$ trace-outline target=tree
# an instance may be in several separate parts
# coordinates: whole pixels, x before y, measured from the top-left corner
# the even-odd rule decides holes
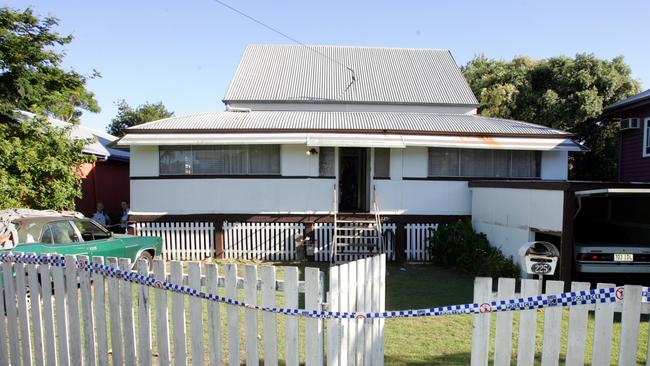
[[[38,209],[70,210],[74,208],[74,198],[80,196],[81,181],[77,167],[82,164],[94,161],[94,156],[81,154],[85,141],[70,138],[70,128],[64,129],[55,127],[43,118],[34,118],[16,122],[0,122],[0,198],[0,209],[16,207],[26,207]]]
[[[592,150],[588,153],[577,153],[570,156],[570,178],[575,179],[604,180],[616,179],[618,132],[615,125],[598,122],[604,106],[639,92],[640,84],[631,77],[631,70],[621,56],[610,60],[600,60],[592,54],[578,54],[573,58],[562,56],[539,60],[519,56],[510,61],[489,59],[484,56],[476,57],[461,70],[480,103],[479,113],[488,116],[522,120],[574,133],[576,140]]]
[[[117,117],[113,118],[111,124],[107,127],[107,132],[115,136],[121,137],[125,134],[125,130],[130,127],[144,123],[165,118],[171,117],[174,113],[166,109],[162,102],[154,103],[150,103],[148,102],[135,108],[133,108],[124,100],[117,101],[118,111]]]
[[[71,35],[62,36],[53,29],[58,23],[58,19],[51,17],[40,19],[34,15],[32,9],[21,11],[3,7],[0,11],[0,115],[11,119],[15,110],[24,110],[43,115],[52,115],[66,121],[77,122],[82,110],[96,112],[100,110],[93,93],[86,89],[86,82],[88,78],[100,77],[94,69],[92,76],[85,76],[75,72],[62,69],[61,64],[64,54],[60,48],[73,40]]]
[[[52,126],[44,116],[51,115],[75,123],[83,110],[98,112],[99,108],[93,94],[85,88],[87,77],[75,72],[63,70],[61,64],[64,54],[60,48],[72,40],[71,36],[61,36],[53,29],[58,23],[57,18],[49,17],[40,19],[34,15],[31,9],[21,11],[3,7],[0,11],[0,198],[0,208],[23,207],[38,209],[74,209],[74,197],[80,196],[81,178],[79,172],[79,165],[93,161],[94,157],[82,154],[83,146],[87,141],[71,139],[69,129],[60,129]],[[17,117],[16,109],[36,113],[37,117],[31,119]]]

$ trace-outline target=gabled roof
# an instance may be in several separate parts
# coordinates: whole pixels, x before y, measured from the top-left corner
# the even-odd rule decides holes
[[[555,136],[571,137],[569,133],[547,127],[520,121],[485,117],[478,115],[427,113],[385,112],[327,112],[305,111],[252,111],[250,112],[217,112],[201,113],[183,116],[176,116],[131,127],[127,130],[128,134],[141,133],[174,132],[292,132],[309,131],[313,132],[382,133],[398,132],[408,134],[430,134],[488,136],[511,136],[515,137],[528,136],[550,137]]]
[[[93,129],[80,125],[75,125],[52,117],[48,117],[48,121],[54,126],[60,128],[71,128],[70,133],[70,137],[77,139],[91,140],[83,146],[83,153],[94,155],[102,159],[112,158],[122,160],[129,160],[129,152],[109,147],[118,138],[103,131]],[[24,111],[17,111],[18,114],[24,118],[33,118],[37,115]]]
[[[404,104],[427,105],[450,105],[479,106],[478,102],[448,49],[432,49],[333,46],[268,45],[248,45],[224,98],[224,103],[235,102],[337,103]],[[354,82],[352,82],[353,73],[348,68],[354,70]]]
[[[647,101],[650,102],[650,89],[649,89],[642,92],[607,106],[604,109],[605,112],[610,112],[614,110],[633,105],[633,104]]]

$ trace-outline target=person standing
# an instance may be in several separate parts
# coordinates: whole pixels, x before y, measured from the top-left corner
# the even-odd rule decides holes
[[[127,232],[128,224],[128,216],[130,212],[129,202],[125,200],[124,199],[121,203],[122,210],[122,214],[120,222],[120,227],[123,231],[125,233]]]
[[[105,213],[104,209],[104,205],[102,202],[98,202],[96,208],[96,212],[92,215],[92,219],[98,223],[104,226],[106,226],[110,225],[110,217]]]

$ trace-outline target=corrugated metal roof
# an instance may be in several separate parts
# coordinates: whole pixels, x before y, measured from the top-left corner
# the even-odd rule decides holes
[[[478,105],[478,101],[460,71],[449,50],[342,46],[311,46],[289,45],[248,45],[224,98],[224,102],[235,101],[308,102],[317,103],[339,102],[348,103],[424,104]],[[351,84],[352,72],[345,67],[353,68],[356,81]]]
[[[273,131],[312,131],[316,132],[339,131],[375,131],[379,132],[392,131],[419,133],[435,133],[463,135],[561,135],[565,136],[570,134],[559,130],[520,121],[484,117],[475,115],[423,113],[381,112],[341,112],[253,111],[251,112],[214,112],[172,117],[132,127],[126,130],[131,133],[172,130],[193,132],[198,131],[245,131],[250,132]]]
[[[604,110],[607,111],[619,108],[625,106],[650,98],[650,89],[647,90],[642,92],[638,94],[634,95],[605,107]]]

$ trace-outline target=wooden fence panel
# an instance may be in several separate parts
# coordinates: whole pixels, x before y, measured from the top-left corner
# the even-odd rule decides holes
[[[245,336],[246,341],[245,345],[246,351],[246,365],[259,365],[258,337],[258,311],[253,309],[244,309],[245,325]],[[248,304],[257,305],[257,297],[258,293],[257,288],[257,268],[253,265],[244,265],[244,301]]]
[[[262,313],[263,329],[263,339],[264,361],[264,366],[274,366],[278,365],[277,336],[277,318],[276,314],[266,312]],[[276,276],[275,267],[269,266],[261,266],[261,290],[262,306],[267,307],[276,307]]]
[[[204,366],[204,356],[203,327],[202,300],[195,297],[189,297],[190,329],[191,357],[193,366]],[[199,290],[201,289],[201,275],[200,264],[197,262],[192,262],[188,264],[188,287]]]
[[[222,365],[221,326],[221,311],[220,313],[221,304],[214,302],[209,302],[207,305],[208,327],[208,343],[210,358],[210,366],[218,366]],[[207,263],[205,264],[206,282],[206,288],[209,293],[217,294],[219,292],[218,281],[218,268],[217,264]]]
[[[473,315],[473,333],[472,338],[471,361],[472,366],[487,366],[489,357],[490,312],[482,314]],[[476,277],[474,283],[474,293],[473,302],[480,304],[491,302],[492,288],[492,279],[484,277]]]
[[[612,346],[612,342],[614,307],[614,303],[597,303],[595,309],[594,319],[595,318],[592,354],[592,366],[606,366],[610,364]],[[615,285],[610,283],[598,283],[597,288],[602,289],[615,287]]]
[[[42,265],[37,268],[41,279],[41,300],[43,331],[43,335],[45,343],[45,364],[48,366],[56,366],[56,344],[55,331],[52,295],[53,293],[52,280],[50,268],[48,265]]]
[[[56,266],[51,269],[54,287],[56,314],[55,312],[56,322],[56,336],[58,340],[58,365],[70,365],[70,361],[68,341],[67,318],[64,269],[61,267]]]
[[[623,305],[621,323],[621,339],[619,355],[619,366],[629,366],[636,365],[636,356],[638,345],[638,338],[640,327],[641,299],[641,286],[624,285]]]
[[[127,281],[121,281],[119,286],[120,292],[122,325],[124,348],[124,361],[126,365],[136,365],[136,349],[137,348],[136,344],[135,327],[133,307],[133,288],[131,283]],[[132,266],[129,258],[120,258],[118,263],[121,270],[126,271],[130,271]]]
[[[322,319],[309,318],[305,320],[305,348],[306,366],[323,366],[323,350],[322,327]],[[321,304],[322,300],[321,295],[320,270],[313,268],[305,268],[305,281],[306,285],[305,292],[305,309],[310,310],[321,310]]]
[[[296,256],[295,247],[295,236],[304,234],[305,225],[301,223],[252,223],[224,222],[223,226],[224,238],[224,257],[231,259],[252,259],[259,260],[280,261],[295,260]]]
[[[298,329],[299,323],[297,317],[286,317],[285,322],[285,362],[287,366],[298,366],[299,362],[299,352],[300,346],[298,334]],[[298,267],[284,267],[285,284],[284,291],[284,306],[290,308],[298,308],[299,304],[299,294],[298,290],[299,278]]]
[[[172,323],[173,345],[173,364],[176,366],[186,366],[187,362],[186,339],[186,333],[185,300],[184,296],[180,293],[172,293]],[[172,283],[178,285],[183,285],[183,272],[182,263],[178,261],[172,261],[170,264],[170,278]]]
[[[25,265],[17,262],[14,266],[15,279],[16,289],[15,287],[21,338],[20,339],[23,365],[27,366],[31,366],[32,362],[32,344],[30,334],[30,319],[28,314],[27,299],[27,291]]]
[[[93,289],[93,311],[95,318],[97,350],[97,361],[99,366],[108,366],[108,341],[106,332],[101,331],[107,328],[105,295],[105,277],[99,273],[92,273]],[[95,263],[104,264],[104,257],[93,257],[92,260]],[[41,268],[47,268],[47,266],[41,266]]]
[[[584,365],[584,359],[587,334],[587,326],[588,310],[586,306],[572,306],[569,311],[567,352],[566,361],[566,366]],[[571,292],[585,291],[589,290],[591,284],[583,282],[573,282],[571,288]]]
[[[517,355],[517,366],[531,365],[534,363],[535,351],[536,321],[537,310],[522,310],[520,312],[519,333]],[[535,297],[539,292],[539,280],[528,280],[526,279],[522,281],[521,297]]]
[[[79,284],[82,315],[82,323],[84,338],[83,348],[84,360],[86,365],[96,365],[95,341],[94,322],[92,302],[91,273],[88,271],[79,271]],[[89,263],[89,258],[86,256],[80,256],[77,258],[85,263]]]
[[[433,223],[428,224],[408,224],[405,226],[406,236],[406,258],[408,261],[421,262],[430,261],[430,255],[428,250],[429,242],[429,238],[431,234],[431,231],[437,229],[437,224]]]
[[[558,307],[555,308],[551,307],[544,310],[543,340],[542,353],[542,366],[548,366],[559,365],[559,361],[561,348],[561,338],[559,334],[562,328],[562,319],[563,309]],[[547,281],[545,294],[556,294],[564,292],[564,281]]]
[[[140,365],[152,365],[151,314],[150,287],[143,285],[137,285],[138,295],[138,360]],[[149,263],[144,260],[138,260],[136,263],[138,273],[145,276],[149,275]]]
[[[34,341],[34,347],[33,351],[34,361],[35,365],[41,365],[45,364],[43,328],[41,309],[41,299],[42,297],[40,289],[38,270],[37,266],[34,264],[27,264],[26,268],[28,279],[28,284],[30,291],[30,301],[36,305],[31,307],[32,330]],[[4,327],[1,332],[4,334]],[[1,322],[3,325],[4,321]]]
[[[168,292],[160,288],[154,290],[156,309],[156,323],[157,347],[159,363],[160,366],[168,366],[170,363],[170,351],[169,330],[168,305],[167,296]],[[154,260],[153,265],[154,276],[157,281],[165,281],[167,278],[166,266],[164,261],[160,260]]]
[[[509,366],[511,363],[513,322],[513,312],[500,312],[496,314],[496,321],[495,338],[500,341],[495,341],[494,356],[494,366]],[[516,283],[515,279],[507,278],[498,278],[498,287],[497,300],[506,300],[514,298],[515,285]]]
[[[213,222],[136,222],[134,225],[136,235],[143,236],[160,236],[163,240],[163,250],[162,257],[166,260],[200,260],[215,256],[214,236],[215,230]]]
[[[228,332],[228,357],[230,365],[240,365],[240,340],[239,335],[240,331],[239,318],[239,311],[237,307],[233,305],[226,305]],[[226,297],[233,299],[238,299],[237,286],[237,264],[225,264],[225,279]]]

